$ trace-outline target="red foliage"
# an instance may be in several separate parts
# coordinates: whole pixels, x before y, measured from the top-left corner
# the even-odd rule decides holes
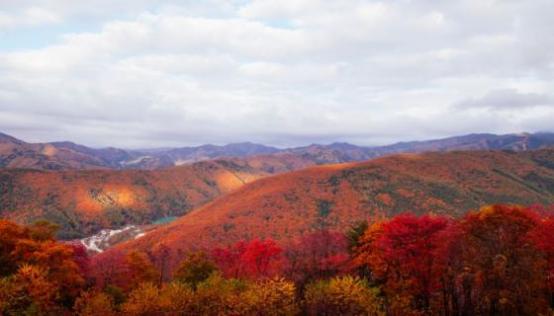
[[[542,219],[538,224],[535,230],[531,234],[531,238],[536,246],[544,255],[546,259],[547,263],[547,269],[548,273],[547,276],[549,288],[551,299],[551,304],[554,304],[554,216],[549,216]]]
[[[279,267],[282,250],[272,239],[260,240],[256,239],[251,241],[240,241],[235,244],[225,248],[216,248],[212,251],[212,255],[216,263],[225,276],[232,277],[248,277],[252,278],[267,277],[275,273]]]
[[[114,285],[123,288],[127,282],[127,270],[125,253],[118,249],[114,249],[106,255],[103,254],[92,257],[90,267],[90,277],[92,282],[99,288],[103,288],[109,285]]]
[[[537,235],[537,230],[541,222],[540,216],[532,209],[515,206],[497,205],[484,207],[478,212],[469,213],[459,223],[462,234],[460,241],[461,251],[456,255],[464,263],[463,270],[458,272],[463,281],[460,290],[456,296],[462,311],[467,314],[476,314],[537,315],[546,313],[545,286],[546,262],[542,253],[530,243]]]
[[[446,233],[451,225],[451,221],[448,218],[428,215],[419,217],[409,214],[403,214],[383,223],[377,223],[370,227],[362,239],[362,245],[358,251],[357,262],[368,266],[376,280],[381,283],[386,294],[393,295],[398,298],[398,304],[404,304],[405,300],[412,301],[414,309],[427,310],[431,303],[432,293],[439,287],[440,281],[439,276],[443,268],[440,254],[445,249],[441,246],[445,241]]]
[[[286,275],[299,283],[303,284],[310,280],[333,276],[344,269],[349,259],[347,238],[341,233],[322,230],[301,237],[291,244],[285,251],[285,256],[287,260],[287,264],[285,270]]]
[[[66,244],[72,248],[75,263],[79,266],[82,275],[87,276],[89,275],[90,263],[90,259],[88,255],[86,247],[81,243],[79,242],[71,242]]]

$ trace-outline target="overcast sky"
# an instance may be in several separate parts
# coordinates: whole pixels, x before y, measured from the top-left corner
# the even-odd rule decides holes
[[[91,146],[152,147],[252,141],[281,146],[347,141],[364,145],[382,144],[396,141],[432,138],[478,132],[554,131],[554,5],[552,0],[392,0],[382,1],[285,0],[225,1],[102,0],[88,1],[62,0],[0,0],[0,130],[28,141],[69,140]]]

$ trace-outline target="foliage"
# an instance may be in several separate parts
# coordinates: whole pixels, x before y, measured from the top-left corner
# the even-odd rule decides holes
[[[456,297],[466,303],[461,307],[464,312],[476,315],[502,314],[509,315],[535,315],[547,313],[547,301],[544,295],[547,263],[544,259],[544,255],[539,249],[545,244],[534,245],[532,236],[540,224],[540,220],[537,214],[525,208],[514,206],[494,205],[482,208],[479,212],[471,213],[465,216],[460,223],[462,233],[460,258],[465,263],[464,268],[465,280],[462,291]]]
[[[280,279],[269,279],[255,282],[251,281],[243,281],[235,279],[225,279],[216,273],[198,285],[196,290],[187,285],[180,282],[165,283],[160,289],[151,283],[143,283],[129,294],[129,298],[123,306],[122,310],[125,315],[253,315],[296,315],[299,311],[298,305],[296,301],[294,283]]]
[[[112,297],[105,293],[101,292],[91,291],[83,292],[80,297],[76,301],[74,307],[74,311],[76,315],[81,316],[93,316],[97,315],[110,316],[114,316],[117,314],[115,305]]]
[[[344,235],[340,233],[325,230],[321,230],[303,236],[295,241],[286,249],[285,254],[287,261],[285,269],[285,275],[295,281],[302,286],[311,280],[330,277],[342,271],[345,267],[349,259],[349,255],[347,249],[348,243]]]
[[[248,277],[252,278],[263,277],[268,277],[276,273],[279,268],[282,250],[272,239],[260,240],[256,239],[248,242],[244,241],[240,241],[233,245],[223,248],[216,248],[212,251],[212,255],[219,268],[223,273],[224,276],[237,278],[238,277]]]
[[[0,259],[2,275],[12,279],[15,293],[19,290],[29,288],[28,295],[24,295],[31,301],[30,306],[39,310],[47,308],[43,300],[30,292],[40,291],[45,287],[49,289],[49,300],[51,305],[60,304],[67,307],[72,306],[74,300],[78,295],[84,283],[84,272],[76,261],[77,257],[72,246],[54,241],[55,226],[45,222],[40,222],[28,227],[23,227],[7,221],[0,220]],[[86,257],[81,257],[82,264],[87,261]],[[40,285],[34,286],[35,283]]]
[[[151,262],[147,255],[141,252],[134,251],[127,254],[126,259],[126,264],[127,268],[126,275],[126,279],[127,289],[132,289],[137,288],[138,285],[142,283],[149,282],[153,283],[157,282],[159,278],[159,274],[157,270]]]
[[[368,228],[369,224],[367,220],[363,220],[352,225],[346,234],[346,238],[348,242],[348,248],[350,252],[353,252],[360,244],[361,239],[363,235]]]
[[[371,282],[381,287],[388,311],[391,315],[430,314],[445,313],[455,315],[531,315],[546,314],[548,306],[547,288],[549,275],[548,257],[552,244],[550,223],[548,218],[540,219],[539,215],[529,209],[513,206],[493,205],[468,214],[456,222],[442,217],[430,216],[416,217],[412,215],[401,215],[389,220],[375,223],[369,227],[356,251],[355,264],[367,266],[371,272]]]
[[[295,294],[296,289],[294,283],[285,280],[281,278],[275,278],[256,282],[252,284],[240,295],[239,300],[245,305],[241,311],[241,315],[271,315],[275,316],[280,315],[296,315],[299,311],[299,306],[296,299]]]
[[[188,285],[177,282],[173,282],[165,285],[160,292],[159,301],[159,308],[164,314],[162,315],[194,315],[195,298],[193,289]]]
[[[547,263],[547,278],[551,301],[551,304],[554,308],[554,215],[551,215],[542,219],[538,224],[534,231],[530,235],[532,240],[539,250],[542,252]]]
[[[195,295],[194,308],[194,314],[199,315],[229,315],[240,314],[240,306],[241,302],[238,298],[241,292],[245,290],[248,282],[236,279],[224,279],[221,275],[216,273],[211,276],[206,280],[198,285]]]
[[[113,249],[108,256],[97,255],[92,257],[90,264],[91,269],[89,277],[94,284],[99,288],[104,288],[108,286],[114,286],[120,289],[126,288],[127,278],[127,273],[126,254],[122,251],[117,249]]]
[[[138,316],[141,315],[147,316],[148,315],[155,315],[161,313],[159,298],[159,289],[154,284],[150,283],[142,283],[129,294],[129,298],[123,305],[123,312],[128,315]]]
[[[358,250],[357,262],[368,266],[374,280],[377,284],[381,284],[384,292],[394,313],[401,314],[408,314],[405,308],[426,312],[430,311],[433,295],[439,284],[436,275],[441,273],[443,267],[439,266],[438,257],[438,251],[442,250],[441,246],[444,241],[443,237],[450,224],[448,219],[429,215],[418,217],[408,214],[402,214],[386,222],[373,224],[362,238],[362,242]]]
[[[378,291],[369,287],[367,282],[356,277],[348,276],[342,277],[335,277],[329,280],[318,281],[308,284],[305,291],[305,299],[306,309],[309,315],[372,315],[370,316],[384,315],[381,302],[377,295]]]
[[[518,206],[491,205],[457,219],[433,215],[416,216],[408,213],[375,221],[364,230],[361,224],[346,234],[324,230],[315,231],[301,236],[283,248],[271,239],[242,241],[223,248],[214,248],[210,257],[202,252],[191,252],[180,264],[170,280],[170,249],[164,245],[147,253],[138,251],[111,251],[107,260],[89,259],[81,246],[73,243],[61,243],[54,240],[55,226],[42,222],[25,227],[0,219],[0,315],[272,315],[540,315],[548,315],[553,307],[554,245],[554,218],[552,213]],[[364,273],[356,276],[352,267],[363,268]],[[88,273],[90,284],[83,281]]]
[[[14,253],[17,243],[21,240],[29,238],[29,233],[27,229],[7,220],[0,220],[0,276],[6,276],[14,273],[17,271],[18,261],[15,260]]]
[[[204,252],[193,252],[188,255],[181,263],[174,276],[174,279],[178,281],[191,284],[194,288],[199,283],[205,280],[212,274],[217,270],[217,268]]]
[[[60,293],[59,288],[53,283],[48,280],[46,270],[40,267],[25,264],[20,267],[14,276],[3,279],[0,283],[0,311],[2,315],[39,315],[53,313],[59,309],[57,298]]]
[[[121,251],[113,251],[107,257],[94,256],[91,261],[90,278],[97,288],[105,288],[108,286],[114,286],[126,292],[136,288],[140,283],[147,282],[158,283],[160,274],[149,258],[144,252],[136,251],[132,251],[128,253]]]

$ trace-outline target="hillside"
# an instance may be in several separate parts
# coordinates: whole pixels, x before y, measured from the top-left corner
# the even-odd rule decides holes
[[[265,173],[249,167],[223,162],[204,162],[171,169],[152,171],[129,170],[123,171],[104,170],[88,171],[69,171],[9,170],[5,169],[0,171],[0,216],[24,223],[28,223],[38,219],[46,219],[61,225],[61,237],[75,237],[91,233],[106,227],[116,227],[130,223],[136,224],[147,223],[163,217],[181,215],[221,194],[226,193],[248,182],[265,175]]]
[[[320,166],[257,180],[186,215],[174,222],[151,232],[141,238],[123,245],[123,249],[136,249],[147,250],[161,244],[167,245],[178,255],[189,249],[230,243],[238,240],[269,237],[284,242],[304,233],[321,228],[343,231],[358,221],[370,218],[395,215],[408,210],[417,214],[432,213],[458,216],[481,205],[493,203],[549,204],[554,202],[554,149],[522,153],[482,151],[394,155],[365,162]]]
[[[65,238],[83,237],[107,228],[118,228],[125,225],[148,224],[165,217],[179,216],[193,209],[256,179],[279,173],[300,169],[314,165],[313,161],[289,154],[258,156],[246,158],[232,158],[200,162],[166,169],[148,170],[66,170],[61,171],[0,168],[0,217],[11,219],[21,223],[30,223],[44,218],[61,226],[60,237]]]
[[[131,224],[149,224],[158,219],[169,216],[178,216],[235,189],[252,180],[271,175],[309,167],[315,164],[312,160],[286,153],[241,158],[231,158],[199,162],[171,168],[151,170],[45,170],[0,168],[0,216],[14,220],[20,223],[30,223],[36,220],[45,219],[61,225],[60,237],[65,238],[82,237],[106,228],[116,228]]]
[[[309,161],[309,165],[362,161],[386,155],[398,153],[416,153],[430,151],[474,150],[507,150],[520,151],[544,148],[554,145],[554,133],[541,133],[529,134],[525,133],[504,135],[484,134],[473,134],[428,141],[406,142],[383,146],[366,147],[343,143],[335,143],[327,145],[314,144],[309,146],[283,149],[248,142],[231,144],[222,146],[206,145],[191,147],[135,150],[127,150],[115,148],[104,148],[96,149],[68,142],[36,143],[28,143],[5,134],[0,134],[0,168],[27,168],[43,170],[135,169],[150,170],[189,164],[200,161],[219,159],[248,158],[256,156],[263,156],[257,159],[282,159],[283,155],[289,160],[293,156],[302,161]]]

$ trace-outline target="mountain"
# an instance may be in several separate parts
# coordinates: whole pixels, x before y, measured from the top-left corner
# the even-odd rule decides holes
[[[45,170],[89,169],[110,169],[118,167],[117,161],[129,159],[133,156],[126,151],[119,149],[112,148],[100,149],[94,149],[68,142],[40,143],[27,143],[10,136],[3,134],[0,137],[0,167],[7,168],[23,168]]]
[[[28,143],[5,134],[0,134],[0,167],[7,168],[23,168],[43,170],[70,170],[111,169],[156,169],[225,157],[244,157],[248,156],[275,153],[280,151],[276,148],[250,143],[239,143],[222,146],[206,145],[195,147],[189,147],[139,151],[114,148],[107,148],[95,149],[70,142]]]
[[[403,142],[388,146],[384,146],[376,149],[381,152],[389,153],[408,152],[441,151],[460,150],[507,150],[520,151],[538,149],[548,147],[554,145],[554,133],[523,133],[519,134],[508,134],[504,135],[486,134],[472,134],[435,140],[410,142]]]
[[[314,144],[309,146],[290,149],[285,151],[313,160],[319,164],[332,163],[337,163],[368,160],[372,158],[399,153],[419,153],[431,151],[478,150],[505,150],[520,151],[546,148],[554,145],[554,133],[536,133],[534,134],[524,133],[522,134],[509,134],[505,135],[485,134],[473,134],[453,137],[435,140],[404,142],[384,146],[368,147],[361,147],[346,143],[335,143],[328,145],[322,145]]]
[[[148,151],[144,152],[138,151],[134,152],[137,157],[130,161],[122,161],[121,165],[125,168],[146,169],[154,169],[173,166],[177,166],[207,160],[235,157],[245,157],[257,155],[272,154],[281,151],[276,148],[263,145],[246,142],[244,143],[235,143],[222,146],[210,145],[204,145],[196,147],[190,147],[176,148],[154,151]]]
[[[225,146],[207,145],[193,147],[129,150],[114,148],[106,148],[96,149],[68,142],[36,143],[27,143],[5,134],[0,134],[0,167],[9,168],[27,168],[45,170],[136,169],[153,170],[188,164],[204,160],[242,158],[261,156],[266,159],[273,155],[289,158],[293,155],[304,161],[310,161],[314,164],[322,164],[361,161],[396,153],[416,153],[430,151],[473,150],[512,150],[517,151],[537,149],[554,146],[554,133],[531,133],[502,135],[486,134],[474,134],[435,140],[399,143],[385,146],[365,147],[344,143],[335,143],[327,145],[314,144],[309,146],[283,149],[247,142],[224,145]]]
[[[61,225],[61,238],[79,237],[93,233],[103,228],[119,227],[128,224],[145,224],[164,217],[181,215],[194,208],[257,178],[265,176],[264,172],[256,170],[246,165],[241,166],[225,161],[208,161],[185,166],[153,171],[135,170],[116,171],[112,170],[99,170],[89,171],[83,170],[57,171],[6,169],[0,170],[0,216],[23,223],[29,223],[42,218]]]
[[[344,231],[360,220],[390,216],[409,211],[416,214],[431,213],[458,216],[482,205],[494,203],[545,204],[554,203],[554,148],[536,151],[523,152],[493,151],[476,151],[393,155],[364,162],[319,166],[265,178],[249,183],[234,191],[185,215],[168,225],[154,230],[139,239],[126,243],[115,249],[130,249],[149,250],[163,244],[173,250],[174,263],[188,250],[232,243],[242,239],[271,238],[284,243],[300,235],[322,228]]]
[[[66,239],[86,236],[97,232],[102,229],[117,228],[126,225],[149,224],[161,218],[181,215],[221,195],[229,192],[253,180],[270,175],[312,166],[313,162],[293,155],[284,154],[277,156],[260,156],[204,161],[177,167],[155,170],[55,170],[14,169],[6,168],[0,169],[0,217],[14,220],[21,223],[30,223],[44,218],[61,226],[60,237]]]

